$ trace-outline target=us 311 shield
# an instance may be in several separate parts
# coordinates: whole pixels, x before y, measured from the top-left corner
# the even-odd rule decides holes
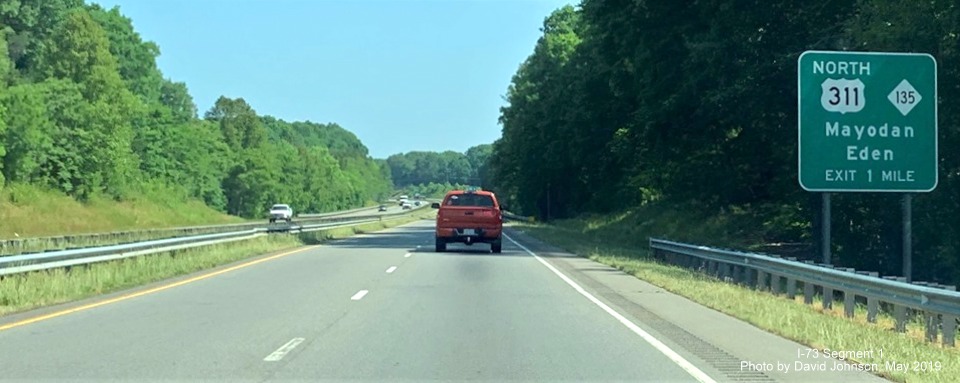
[[[828,78],[821,83],[822,88],[821,103],[824,109],[831,112],[838,112],[842,114],[859,112],[864,108],[865,104],[864,89],[864,85],[862,81],[858,79],[853,80]]]

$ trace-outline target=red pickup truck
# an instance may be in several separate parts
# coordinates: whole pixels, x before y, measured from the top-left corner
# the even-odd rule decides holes
[[[492,253],[501,253],[502,216],[499,204],[494,193],[488,191],[456,190],[447,193],[441,203],[433,203],[431,207],[439,209],[436,222],[436,252],[446,251],[446,244],[455,242],[470,245],[477,243],[489,243]]]

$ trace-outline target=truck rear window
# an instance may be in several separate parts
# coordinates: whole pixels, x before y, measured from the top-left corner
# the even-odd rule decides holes
[[[470,194],[462,194],[460,195],[452,195],[445,201],[445,206],[461,206],[484,207],[494,207],[494,203],[492,197],[488,195]]]

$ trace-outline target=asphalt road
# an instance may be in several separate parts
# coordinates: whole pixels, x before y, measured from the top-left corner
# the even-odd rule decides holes
[[[348,217],[372,215],[395,214],[403,211],[398,202],[393,201],[384,203],[387,208],[386,212],[379,212],[377,206],[361,209],[347,213],[339,212],[328,213],[312,215],[309,215],[308,218],[326,217]],[[420,200],[422,206],[418,207],[413,205],[412,208],[429,208],[431,201],[425,200]],[[415,201],[411,201],[412,205]]]
[[[513,231],[500,254],[490,254],[488,245],[450,245],[451,253],[433,253],[432,221],[421,222],[290,253],[268,255],[208,277],[200,274],[179,279],[182,284],[167,288],[171,281],[116,295],[0,319],[0,328],[42,315],[80,307],[76,312],[0,330],[0,381],[56,380],[60,381],[157,380],[198,381],[570,381],[717,382],[747,377],[754,381],[874,381],[868,374],[740,374],[727,368],[733,359],[788,361],[798,346],[590,261],[560,253]],[[116,300],[91,308],[82,307],[106,299]],[[722,353],[708,356],[711,347]]]

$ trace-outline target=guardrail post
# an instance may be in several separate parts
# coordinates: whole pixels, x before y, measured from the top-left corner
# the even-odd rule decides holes
[[[760,270],[756,270],[757,280],[757,286],[758,290],[764,291],[768,291],[767,278],[768,274]]]
[[[879,309],[879,299],[871,296],[867,296],[867,321],[870,323],[876,323],[876,320]]]
[[[928,341],[932,342],[936,342],[938,333],[939,323],[939,316],[937,313],[928,311],[923,311],[926,332],[925,336]]]
[[[773,294],[778,295],[783,292],[782,285],[782,278],[780,275],[771,273],[770,278],[771,290]]]
[[[797,287],[796,279],[792,277],[788,276],[786,279],[786,292],[787,298],[791,300],[795,300],[796,293]]]
[[[844,290],[846,291],[842,291],[844,299],[844,311],[845,317],[849,318],[853,318],[855,314],[855,302],[856,296],[853,292],[849,290]]]
[[[955,339],[957,324],[957,317],[948,315],[942,315],[942,328],[943,334],[942,341],[943,345],[948,346],[955,346]]]
[[[828,310],[833,307],[834,295],[834,288],[827,286],[822,286],[822,301],[824,310]],[[819,264],[819,266],[829,269],[834,269],[833,265],[827,264]]]
[[[804,303],[809,305],[813,303],[814,287],[812,283],[807,281],[803,281]]]
[[[894,304],[894,311],[896,323],[895,330],[901,333],[905,332],[906,328],[907,312],[907,307],[900,305]],[[908,278],[904,277],[894,277],[893,279],[900,282],[906,283]]]
[[[747,266],[742,266],[742,278],[743,284],[751,288],[754,288],[756,284],[754,271],[751,267]]]
[[[895,331],[901,333],[905,332],[906,328],[906,319],[907,309],[905,306],[899,305],[894,304],[894,311],[896,324],[895,325]]]
[[[834,299],[834,291],[831,287],[823,286],[823,292],[822,301],[823,309],[828,310],[832,308],[832,304]]]

